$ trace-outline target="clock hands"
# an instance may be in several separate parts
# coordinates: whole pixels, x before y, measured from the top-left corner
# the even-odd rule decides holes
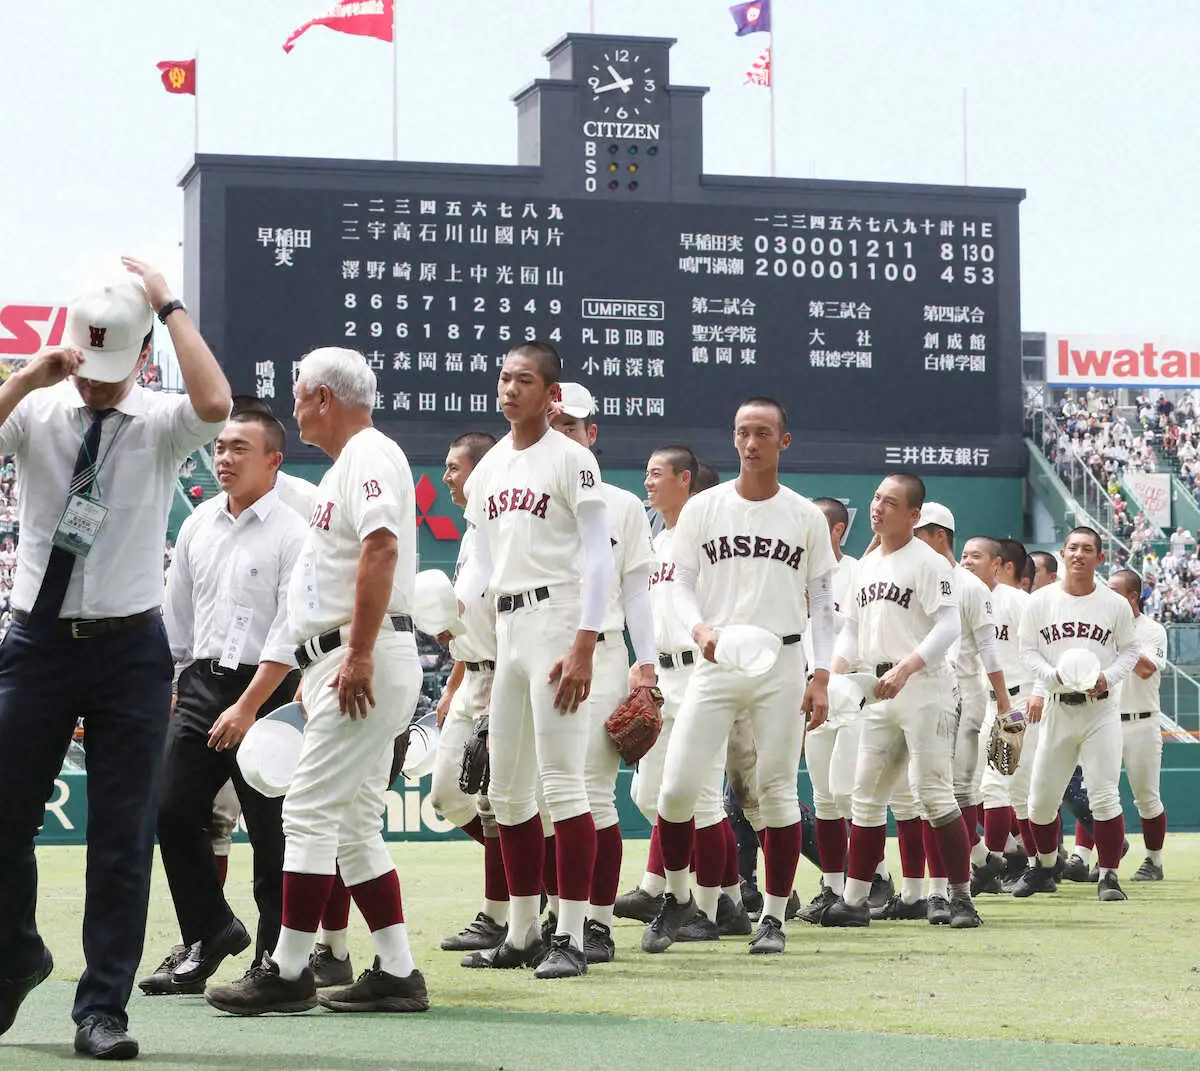
[[[609,65],[607,69],[614,81],[607,85],[595,87],[593,91],[597,95],[619,89],[628,94],[633,83],[634,79],[631,77],[623,77],[615,70],[613,66]]]

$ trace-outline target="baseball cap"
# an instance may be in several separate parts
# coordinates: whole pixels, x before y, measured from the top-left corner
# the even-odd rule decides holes
[[[576,419],[584,419],[594,414],[596,410],[595,402],[590,390],[581,384],[572,382],[562,382],[560,386],[561,395],[560,408],[566,415]]]
[[[920,528],[929,525],[936,525],[953,532],[955,531],[955,522],[953,514],[948,507],[936,502],[926,501],[922,508],[915,528]]]
[[[136,365],[145,339],[152,329],[153,313],[142,286],[129,280],[104,284],[81,294],[72,301],[68,308],[63,342],[82,351],[84,359],[77,373],[81,377],[101,382],[120,382],[130,375]]]

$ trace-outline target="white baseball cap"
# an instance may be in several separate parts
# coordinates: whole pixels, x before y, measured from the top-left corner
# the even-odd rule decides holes
[[[779,636],[760,627],[746,624],[732,624],[719,629],[714,653],[717,664],[745,677],[757,677],[769,672],[776,662],[781,649],[781,640]]]
[[[949,508],[942,504],[930,501],[926,501],[921,509],[918,521],[914,528],[919,528],[929,525],[937,525],[950,531],[955,532],[955,522],[953,514]]]
[[[441,569],[422,570],[416,574],[414,589],[413,617],[418,630],[434,636],[447,630],[456,635],[463,631],[464,627],[458,613],[458,601],[450,578]]]
[[[302,704],[294,701],[281,707],[254,722],[243,738],[237,752],[238,765],[247,784],[266,797],[275,798],[285,795],[298,763],[302,747],[305,722]]]
[[[410,737],[402,771],[408,778],[418,779],[432,771],[436,757],[440,738],[436,710],[432,710],[411,724],[409,729]]]
[[[1056,665],[1057,674],[1064,687],[1075,691],[1086,692],[1094,686],[1101,673],[1101,664],[1099,658],[1088,649],[1072,648],[1062,653]]]
[[[564,382],[559,384],[561,395],[560,407],[563,413],[575,419],[585,419],[595,413],[596,407],[594,398],[590,391],[582,384],[571,382]]]
[[[146,337],[152,331],[153,313],[143,288],[132,280],[104,284],[85,292],[73,300],[68,308],[63,342],[82,351],[84,359],[78,371],[79,376],[99,382],[119,382],[127,378],[135,368]]]

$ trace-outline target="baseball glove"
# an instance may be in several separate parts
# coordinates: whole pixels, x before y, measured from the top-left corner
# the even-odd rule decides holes
[[[996,718],[992,728],[987,747],[987,757],[989,765],[1000,774],[1007,776],[1015,775],[1022,752],[1023,740],[1027,725],[1024,707],[1016,707],[1007,714]]]
[[[490,766],[488,744],[489,716],[485,713],[476,719],[471,736],[464,745],[459,781],[459,787],[466,795],[486,794],[490,780]]]
[[[393,785],[402,772],[410,741],[411,725],[405,727],[395,738],[393,746],[393,756],[389,774],[388,786]]]
[[[639,686],[606,718],[605,728],[620,757],[631,766],[645,756],[657,739],[662,727],[661,709],[664,701],[661,691],[657,687]]]

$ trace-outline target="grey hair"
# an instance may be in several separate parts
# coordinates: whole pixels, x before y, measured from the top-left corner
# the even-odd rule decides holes
[[[294,390],[302,383],[310,390],[324,385],[344,405],[350,408],[373,408],[377,390],[376,376],[361,353],[352,349],[337,347],[321,347],[311,351],[300,360]]]

